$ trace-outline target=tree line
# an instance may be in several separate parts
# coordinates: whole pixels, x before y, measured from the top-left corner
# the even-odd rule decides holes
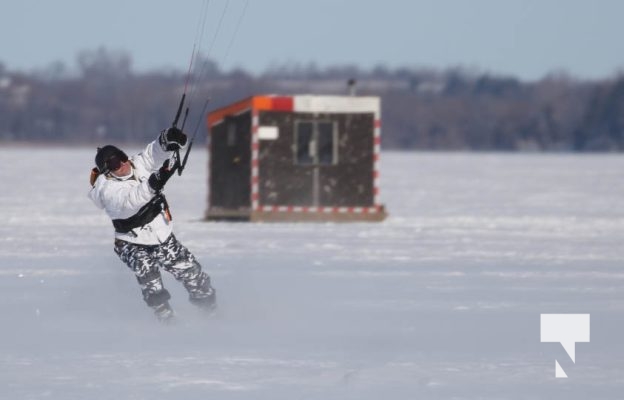
[[[223,72],[214,61],[200,56],[192,75],[188,96],[193,98],[192,107],[185,131],[199,129],[198,140],[205,139],[206,126],[200,114],[205,99],[209,99],[208,111],[255,94],[348,94],[347,81],[355,78],[357,95],[380,96],[382,103],[382,147],[388,149],[508,151],[624,151],[624,76],[616,76],[597,81],[582,81],[561,73],[553,73],[536,82],[524,82],[515,78],[459,68],[441,70],[418,68],[387,69],[381,66],[367,71],[351,65],[319,69],[315,64],[277,66],[257,76],[240,69]],[[70,73],[65,65],[57,62],[42,70],[27,73],[11,71],[0,64],[0,142],[117,143],[145,142],[171,123],[185,85],[186,71],[166,70],[138,73],[133,71],[131,58],[127,53],[101,48],[78,53],[75,71]]]

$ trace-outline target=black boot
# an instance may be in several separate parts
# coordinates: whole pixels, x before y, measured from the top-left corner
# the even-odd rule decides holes
[[[216,290],[213,288],[211,286],[208,292],[200,296],[190,296],[189,299],[191,303],[204,310],[210,313],[214,311],[217,305],[216,302]]]
[[[168,302],[166,302],[159,305],[153,307],[156,316],[160,322],[168,324],[172,322],[174,318],[174,312]]]

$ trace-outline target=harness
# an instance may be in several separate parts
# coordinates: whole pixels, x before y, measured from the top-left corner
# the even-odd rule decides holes
[[[154,220],[158,215],[164,211],[168,220],[172,220],[169,207],[164,194],[158,192],[150,201],[140,208],[138,212],[129,218],[123,219],[113,219],[112,222],[116,232],[121,233],[130,233],[133,229],[144,226]]]

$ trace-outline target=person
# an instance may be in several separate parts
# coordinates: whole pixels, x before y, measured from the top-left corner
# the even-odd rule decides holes
[[[171,153],[185,147],[188,137],[178,128],[170,128],[162,131],[158,138],[147,145],[143,151],[131,157],[114,145],[107,145],[97,149],[95,160],[96,166],[91,172],[89,196],[98,208],[103,209],[112,220],[115,232],[114,251],[125,264],[133,271],[140,286],[144,301],[153,309],[156,316],[161,322],[170,322],[175,315],[169,302],[171,294],[164,288],[160,270],[164,269],[182,283],[189,295],[190,302],[211,312],[216,306],[216,291],[211,285],[210,277],[205,273],[193,254],[177,240],[172,230],[172,219],[168,204],[163,192],[164,186],[179,166],[179,160],[170,166]]]

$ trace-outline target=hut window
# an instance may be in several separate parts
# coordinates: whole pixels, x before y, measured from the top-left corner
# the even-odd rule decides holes
[[[331,165],[335,163],[335,159],[334,130],[334,124],[331,122],[317,122],[317,149],[318,147],[317,155],[318,159],[317,160],[318,164],[327,165]]]
[[[306,165],[314,164],[314,143],[313,139],[314,127],[312,122],[305,121],[301,121],[296,123],[296,160],[297,164]]]
[[[300,165],[332,165],[337,163],[337,145],[335,123],[328,121],[297,121],[296,126],[296,163]]]

